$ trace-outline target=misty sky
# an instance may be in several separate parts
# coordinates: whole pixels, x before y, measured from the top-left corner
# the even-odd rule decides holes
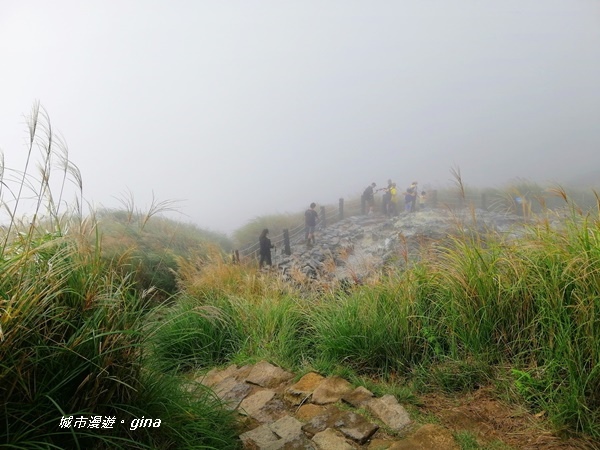
[[[0,0],[0,145],[7,166],[17,168],[26,154],[24,117],[37,99],[48,112],[54,128],[65,137],[71,158],[82,172],[86,200],[97,206],[118,207],[120,197],[130,190],[139,206],[148,205],[153,194],[160,200],[178,200],[182,219],[216,231],[230,232],[257,216],[304,210],[312,200],[320,204],[359,194],[372,180],[382,186],[390,177],[403,188],[415,179],[422,185],[441,186],[449,184],[451,167],[459,167],[467,184],[499,187],[516,176],[538,181],[559,181],[600,168],[600,2],[596,0],[408,0],[382,1],[325,0],[161,1],[138,0]]]

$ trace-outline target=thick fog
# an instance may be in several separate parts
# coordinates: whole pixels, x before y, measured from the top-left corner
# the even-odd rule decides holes
[[[60,131],[68,145],[70,157],[82,172],[85,199],[96,206],[117,207],[129,191],[141,209],[155,196],[159,200],[177,200],[181,219],[217,231],[230,232],[257,216],[303,210],[312,201],[322,204],[357,195],[373,180],[382,186],[390,177],[402,188],[417,179],[421,185],[442,186],[449,184],[451,167],[459,167],[468,185],[498,186],[519,177],[535,181],[571,181],[600,169],[600,2],[593,0],[456,0],[451,2],[427,0],[167,1],[0,0],[0,145],[7,167],[20,168],[27,151],[25,117],[37,99],[48,112],[55,131]]]

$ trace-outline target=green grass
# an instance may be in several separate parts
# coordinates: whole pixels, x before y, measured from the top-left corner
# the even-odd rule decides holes
[[[161,365],[148,356],[149,340],[158,324],[154,318],[161,315],[152,308],[149,293],[137,289],[133,272],[125,271],[103,258],[101,237],[95,219],[83,219],[77,208],[63,212],[62,187],[71,173],[81,185],[75,166],[68,161],[66,151],[52,135],[47,116],[37,104],[29,121],[31,139],[27,164],[19,179],[0,178],[3,203],[13,205],[10,224],[2,228],[3,245],[0,251],[0,447],[5,448],[32,449],[48,448],[99,449],[194,449],[198,448],[233,449],[238,447],[237,426],[233,414],[224,409],[212,393],[199,386],[190,386],[185,380],[160,371]],[[89,427],[60,427],[61,417],[114,419],[114,428],[97,430]],[[35,210],[32,218],[25,224],[16,219],[23,203],[20,196],[33,197]],[[35,163],[32,151],[34,147],[43,148],[40,180],[30,175],[27,168]],[[161,421],[160,427],[132,429],[133,421],[142,417]],[[54,174],[59,171],[59,195],[53,196]],[[15,193],[16,197],[8,200],[7,195]],[[53,164],[59,162],[60,172]]]
[[[377,278],[377,284],[359,286],[348,292],[314,293],[287,291],[277,294],[281,287],[276,278],[261,278],[259,290],[253,277],[234,277],[237,284],[226,287],[218,282],[219,275],[210,279],[217,299],[226,299],[236,305],[231,311],[237,328],[246,338],[234,360],[266,358],[300,371],[310,367],[322,373],[387,380],[402,379],[418,391],[466,392],[491,384],[508,368],[513,369],[509,387],[512,399],[528,406],[532,412],[545,411],[557,430],[566,430],[598,438],[600,432],[600,217],[585,214],[573,205],[563,191],[567,216],[559,216],[550,211],[524,227],[518,235],[503,236],[490,232],[478,232],[473,223],[458,224],[457,233],[437,245],[435,251],[406,270],[389,270]],[[194,290],[196,276],[189,272],[182,285]],[[199,300],[206,301],[206,295],[198,295]],[[224,279],[233,279],[229,272]]]

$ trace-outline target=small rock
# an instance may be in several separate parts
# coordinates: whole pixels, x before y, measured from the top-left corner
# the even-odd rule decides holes
[[[303,434],[301,429],[302,423],[293,417],[288,415],[278,420],[270,425],[270,429],[278,436],[285,441],[291,441],[297,438]]]
[[[268,425],[263,425],[253,429],[240,435],[240,438],[243,444],[244,449],[255,450],[266,448],[268,445],[276,443],[280,440],[276,434],[272,432]]]
[[[334,403],[338,401],[346,394],[352,391],[352,385],[344,379],[340,377],[335,376],[326,379],[315,389],[312,395],[312,402],[316,404],[323,404]]]
[[[315,417],[321,415],[326,409],[322,406],[311,404],[303,404],[297,411],[296,416],[298,419],[306,422],[309,421]]]
[[[227,408],[233,410],[237,408],[245,397],[249,394],[252,388],[248,384],[238,381],[232,377],[224,379],[215,386],[214,387],[214,391],[221,400],[225,403]]]
[[[297,382],[287,389],[284,394],[284,399],[293,405],[299,405],[307,399],[320,384],[324,379],[324,377],[314,372],[310,372],[305,375]]]
[[[349,404],[354,407],[357,408],[363,407],[366,403],[374,397],[374,394],[363,386],[359,386],[353,391],[347,394],[342,397],[342,401]]]
[[[319,450],[352,450],[355,448],[346,441],[341,435],[337,434],[333,429],[327,429],[323,431],[318,433],[313,437],[313,441],[317,446]]]
[[[238,369],[237,365],[231,365],[226,368],[222,370],[217,368],[212,369],[207,373],[195,379],[206,386],[211,387],[215,386],[220,382],[227,378],[234,376]]]
[[[365,404],[366,409],[373,413],[378,418],[387,426],[396,431],[400,431],[406,428],[411,422],[409,415],[402,405],[399,404],[394,396],[389,394],[379,398],[373,398]]]
[[[278,386],[278,385],[293,378],[293,374],[271,364],[265,361],[261,361],[254,366],[246,378],[246,382],[263,387],[270,388]]]

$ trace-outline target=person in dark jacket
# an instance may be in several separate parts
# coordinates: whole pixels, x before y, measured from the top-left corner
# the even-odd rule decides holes
[[[305,211],[305,241],[307,245],[314,244],[315,242],[315,231],[317,223],[318,218],[318,214],[315,209],[316,207],[316,203],[310,203],[310,208]]]
[[[267,236],[269,231],[266,227],[261,233],[259,237],[260,251],[260,257],[259,268],[263,269],[262,268],[265,263],[268,266],[272,266],[271,249],[275,247],[271,242],[271,240]]]

